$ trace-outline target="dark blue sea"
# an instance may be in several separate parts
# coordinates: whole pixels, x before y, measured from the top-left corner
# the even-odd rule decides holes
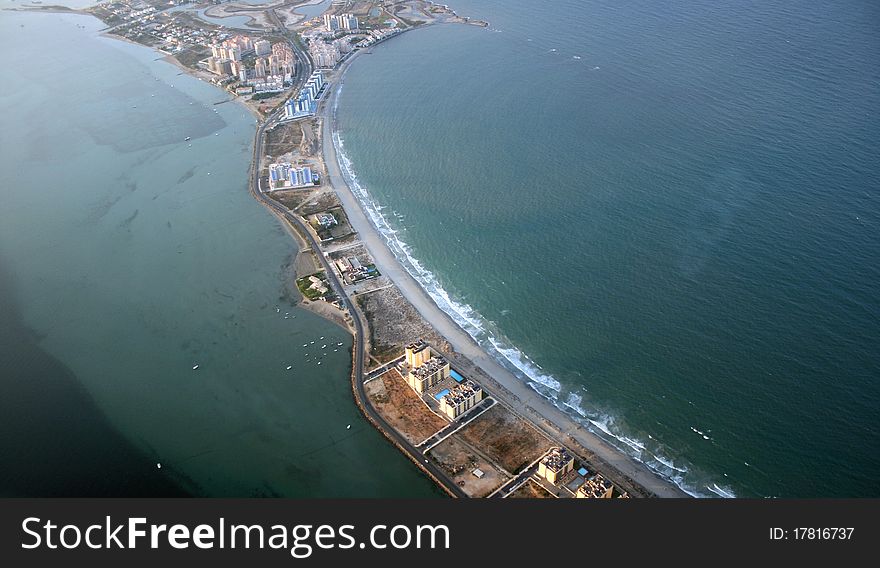
[[[522,379],[613,442],[696,496],[880,496],[880,251],[880,6],[868,1],[809,3],[791,1],[629,0],[455,0],[457,13],[490,21],[492,27],[439,26],[408,33],[361,56],[347,75],[338,110],[344,149],[352,169],[388,223],[387,237],[437,302]]]

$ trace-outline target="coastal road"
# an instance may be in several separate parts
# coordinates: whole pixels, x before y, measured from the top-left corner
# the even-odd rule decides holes
[[[415,463],[437,480],[450,495],[461,498],[468,497],[460,487],[448,479],[446,472],[422,455],[420,451],[401,435],[370,405],[364,385],[365,336],[363,324],[353,303],[347,294],[314,236],[299,216],[293,213],[276,201],[268,197],[262,190],[260,179],[260,165],[263,155],[263,145],[266,128],[276,123],[284,109],[278,109],[259,125],[255,136],[254,151],[250,181],[250,191],[256,199],[294,226],[310,247],[324,270],[333,291],[340,299],[351,317],[354,330],[353,353],[353,382],[354,392],[360,407],[370,420],[400,449]],[[312,69],[311,61],[305,56],[301,59],[297,59],[303,63],[294,85],[294,94],[300,90]],[[291,44],[297,54],[303,53],[292,39]]]

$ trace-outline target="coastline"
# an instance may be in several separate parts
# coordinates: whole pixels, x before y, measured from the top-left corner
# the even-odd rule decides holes
[[[360,201],[343,175],[334,141],[336,119],[335,108],[345,75],[351,64],[361,55],[360,50],[347,59],[338,70],[332,89],[320,106],[318,113],[322,120],[321,131],[322,150],[329,183],[336,191],[353,228],[359,235],[381,272],[388,277],[425,320],[447,340],[457,354],[467,359],[484,372],[491,382],[491,389],[502,396],[514,411],[552,434],[554,438],[566,441],[587,451],[592,460],[607,468],[615,470],[622,476],[658,497],[685,498],[689,495],[642,464],[588,430],[516,377],[476,343],[447,313],[440,309],[424,289],[398,261],[373,223],[367,216]]]
[[[447,313],[440,309],[424,288],[410,275],[388,247],[383,237],[368,217],[360,201],[343,175],[334,141],[336,104],[347,70],[364,50],[358,50],[345,59],[333,72],[334,78],[331,89],[321,101],[317,114],[321,122],[320,153],[327,171],[328,185],[335,191],[352,226],[384,275],[398,288],[404,297],[436,332],[444,338],[455,352],[453,361],[462,368],[470,367],[501,403],[554,439],[564,442],[601,469],[620,479],[642,496],[673,497],[690,497],[671,482],[585,428],[502,366],[499,362],[475,342]],[[312,306],[313,302],[300,301],[299,305],[352,332],[352,327],[319,306]],[[292,234],[299,247],[297,254],[301,254],[306,242],[293,223],[282,214],[267,207]],[[156,52],[163,54],[162,58],[192,76],[199,77],[196,71],[185,66],[173,56],[151,47]],[[266,121],[238,97],[231,97],[251,111],[260,124]],[[150,47],[105,31],[102,35],[146,47]],[[362,409],[366,418],[388,437],[388,432],[371,420],[369,413]],[[417,461],[417,466],[443,488],[442,484]],[[412,30],[432,26],[433,22],[402,30],[398,35]],[[364,318],[359,312],[355,315],[363,322]],[[258,125],[256,136],[261,136],[261,129]],[[362,404],[355,391],[356,403]],[[355,370],[358,364],[353,357]]]

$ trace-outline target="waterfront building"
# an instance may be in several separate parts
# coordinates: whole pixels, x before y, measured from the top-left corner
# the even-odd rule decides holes
[[[296,98],[290,100],[285,104],[284,109],[283,119],[288,120],[311,115],[315,113],[317,109],[317,103],[316,98],[325,84],[323,79],[323,75],[319,72],[315,72],[310,77],[305,86]]]
[[[538,469],[538,475],[555,484],[560,479],[567,473],[573,470],[574,460],[567,450],[563,448],[556,447],[551,449],[540,461]]]
[[[209,71],[217,75],[229,75],[231,72],[231,61],[227,60],[221,60],[213,57],[209,57],[207,61],[207,66]]]
[[[481,387],[468,379],[467,378],[440,398],[440,410],[452,420],[456,419],[460,415],[477,405],[483,398],[483,392]]]
[[[411,368],[407,374],[407,382],[417,393],[421,394],[450,375],[450,363],[443,358],[438,356],[432,356],[423,364],[415,368]]]
[[[405,363],[412,368],[418,367],[425,363],[430,358],[431,354],[430,349],[425,341],[420,339],[415,342],[411,343],[405,347]]]
[[[585,481],[576,491],[576,498],[612,498],[614,493],[614,486],[600,474],[597,474],[593,477]]]

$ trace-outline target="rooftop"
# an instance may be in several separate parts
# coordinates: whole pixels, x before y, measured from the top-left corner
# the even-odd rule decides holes
[[[552,448],[540,462],[553,471],[558,471],[561,469],[573,459],[571,455],[563,448]]]
[[[442,397],[447,405],[456,405],[464,401],[482,390],[481,387],[469,380],[464,379],[462,383],[452,389],[453,390],[445,389],[444,393],[438,393],[437,397],[439,401],[441,394],[446,394]]]

